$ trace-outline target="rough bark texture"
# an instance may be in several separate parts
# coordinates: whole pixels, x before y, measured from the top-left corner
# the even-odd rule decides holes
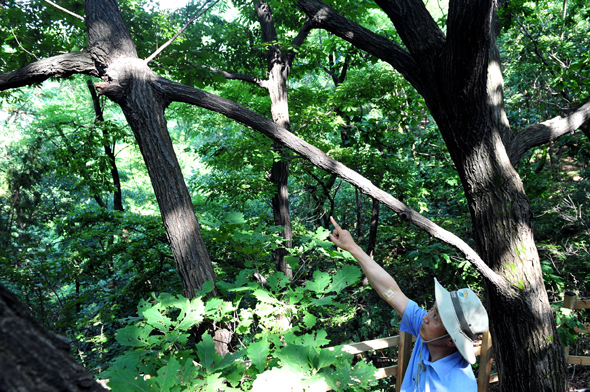
[[[105,82],[95,84],[98,92],[107,96],[120,105],[133,132],[145,161],[158,203],[167,235],[183,285],[183,295],[189,298],[193,297],[196,289],[201,289],[204,282],[215,279],[212,263],[201,235],[199,226],[192,204],[168,131],[164,113],[169,101],[156,90],[151,83],[157,78],[142,59],[138,59],[133,43],[115,2],[111,0],[105,1],[85,0],[89,43],[89,50]]]
[[[286,248],[293,248],[293,235],[289,207],[289,200],[288,185],[290,158],[290,151],[276,142],[272,148],[279,154],[279,159],[273,161],[269,179],[276,187],[276,192],[272,199],[272,206],[275,225],[285,227],[280,234],[284,241],[284,247],[277,249],[275,255],[276,268],[292,278],[294,273],[284,258],[289,254]],[[271,111],[273,119],[278,125],[290,131],[289,111],[287,89],[287,81],[291,65],[288,58],[282,55],[279,45],[275,44],[270,46],[267,50],[267,59],[269,76],[267,87],[271,101]],[[272,12],[269,3],[257,2],[255,6],[257,15],[261,28],[263,41],[269,44],[278,40],[272,16]]]
[[[70,353],[70,344],[66,339],[50,332],[32,317],[16,297],[0,284],[0,390],[4,392],[23,391],[31,392],[76,391],[92,392],[107,391],[101,385],[96,382],[93,376],[77,363]]]
[[[504,121],[501,91],[487,89],[494,86],[501,89],[499,65],[490,60],[490,45],[493,41],[492,27],[493,2],[450,2],[446,37],[440,30],[419,0],[398,1],[376,0],[377,4],[386,12],[396,28],[416,66],[412,71],[407,68],[409,60],[403,56],[396,58],[383,55],[383,48],[375,50],[369,41],[380,42],[381,38],[371,36],[359,41],[357,32],[366,34],[362,28],[333,23],[339,17],[325,17],[333,14],[326,5],[316,0],[299,0],[298,5],[315,23],[315,27],[326,29],[388,62],[403,74],[423,96],[439,127],[461,179],[469,205],[478,253],[500,279],[500,285],[485,278],[487,308],[490,313],[501,387],[506,391],[565,391],[567,386],[564,353],[556,333],[555,323],[544,287],[539,260],[532,232],[531,210],[520,179],[511,163],[504,142],[508,124]],[[495,66],[497,71],[488,73],[488,66]]]

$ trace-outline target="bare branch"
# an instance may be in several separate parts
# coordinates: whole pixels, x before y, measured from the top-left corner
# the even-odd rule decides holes
[[[512,165],[516,166],[518,162],[527,151],[534,147],[545,144],[558,138],[566,134],[571,133],[590,121],[590,100],[567,117],[559,116],[541,123],[534,124],[527,127],[521,132],[516,135],[507,149]]]
[[[219,74],[230,80],[239,80],[248,82],[256,85],[263,88],[268,89],[268,81],[246,74],[232,73],[220,70],[216,68],[210,67],[204,67],[202,68],[207,68],[211,71],[215,73]]]
[[[44,0],[44,1],[53,6],[68,14],[77,18],[84,22],[85,20],[83,17],[68,10],[48,0]]]
[[[220,0],[216,0],[207,10],[203,10],[206,4],[212,0],[206,0],[202,6],[197,12],[194,17],[191,18],[179,32],[174,35],[171,39],[164,44],[145,60],[146,63],[148,63],[156,57],[179,36],[185,31],[187,27],[203,14],[209,10],[217,4]]]
[[[99,75],[94,63],[91,58],[89,53],[85,52],[78,52],[59,55],[31,63],[17,70],[2,74],[0,74],[0,91],[40,83],[51,77],[56,77],[58,78],[67,77],[73,74],[83,74],[95,76]]]
[[[398,214],[400,218],[412,224],[436,238],[452,246],[464,255],[471,263],[478,272],[495,285],[509,290],[510,284],[503,278],[490,269],[480,257],[475,250],[454,234],[440,227],[376,186],[363,176],[339,162],[331,158],[319,149],[301,139],[272,121],[234,102],[210,93],[159,77],[152,82],[171,100],[199,106],[224,115],[250,127],[304,157],[316,166],[330,173],[334,174],[358,188],[361,192],[374,198]]]

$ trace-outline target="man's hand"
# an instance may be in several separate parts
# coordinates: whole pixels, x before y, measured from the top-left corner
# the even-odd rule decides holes
[[[332,216],[330,219],[335,228],[332,234],[329,235],[329,238],[334,244],[342,249],[352,252],[357,246],[357,245],[353,239],[350,232],[341,228]]]

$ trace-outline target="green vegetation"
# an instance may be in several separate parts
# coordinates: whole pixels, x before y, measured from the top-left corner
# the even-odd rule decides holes
[[[286,259],[293,272],[292,280],[276,269],[273,255],[282,244],[270,201],[276,190],[268,180],[273,162],[281,159],[267,137],[218,114],[184,104],[172,103],[166,112],[170,134],[216,274],[191,300],[182,296],[183,289],[142,154],[119,107],[104,97],[99,97],[104,120],[98,121],[85,76],[78,75],[0,93],[0,282],[14,292],[40,323],[69,339],[76,359],[116,391],[237,391],[282,382],[310,392],[324,382],[335,390],[386,390],[394,380],[371,380],[374,369],[397,359],[395,350],[355,357],[338,351],[339,345],[398,334],[400,318],[369,287],[351,255],[337,251],[326,238],[330,230],[327,219],[332,214],[393,275],[408,296],[426,307],[433,302],[433,276],[450,288],[468,286],[483,296],[484,282],[462,253],[403,221],[392,210],[379,209],[377,235],[371,236],[372,199],[342,180],[294,154],[290,160],[289,187],[293,242]],[[468,203],[460,179],[440,133],[421,95],[389,65],[323,30],[313,30],[296,54],[288,84],[291,131],[441,226],[476,247]],[[508,121],[518,130],[556,116],[570,114],[590,97],[590,6],[586,0],[515,2],[499,12],[502,30],[498,38],[505,82]],[[535,237],[547,292],[554,309],[562,342],[589,356],[590,341],[575,337],[574,328],[589,321],[590,315],[581,311],[565,312],[558,308],[566,290],[588,298],[590,283],[590,124],[527,152],[516,167],[533,210]],[[236,19],[226,20],[228,4],[205,14],[149,66],[164,77],[219,94],[271,119],[269,93],[243,81],[226,79],[211,68],[266,77],[265,48],[251,2],[235,1]],[[84,24],[34,0],[19,8],[11,1],[0,13],[3,20],[0,72],[8,72],[39,57],[83,47]],[[143,1],[118,2],[143,59],[180,29],[197,5],[174,11],[151,10]],[[389,38],[402,42],[372,1],[326,1],[352,19]],[[271,2],[281,44],[289,45],[305,18],[286,2]],[[120,177],[122,209],[116,209],[114,171]],[[223,357],[213,338],[217,332],[229,337]],[[433,4],[437,23],[447,23],[440,6]],[[64,7],[82,14],[81,4],[66,0]],[[107,145],[116,154],[114,162],[105,152]]]

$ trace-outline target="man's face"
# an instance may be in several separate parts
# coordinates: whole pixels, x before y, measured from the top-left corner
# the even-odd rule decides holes
[[[443,325],[438,312],[438,308],[436,302],[435,303],[428,313],[423,317],[423,322],[420,329],[419,333],[425,342],[426,341],[434,339],[447,334],[446,328]],[[440,342],[444,342],[445,339],[441,339]]]

